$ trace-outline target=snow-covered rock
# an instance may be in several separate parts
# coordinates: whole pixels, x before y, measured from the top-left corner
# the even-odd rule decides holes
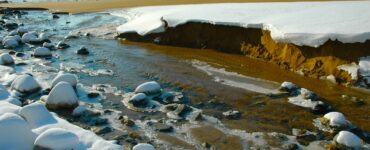
[[[265,30],[269,30],[273,39],[279,42],[293,43],[297,45],[304,45],[313,47],[317,47],[323,44],[330,39],[346,43],[364,42],[370,38],[370,22],[365,18],[370,18],[370,8],[369,10],[370,1],[339,1],[337,2],[303,2],[293,3],[289,2],[269,3],[236,3],[204,4],[182,5],[142,7],[113,11],[113,15],[121,16],[127,18],[128,22],[118,27],[117,29],[119,33],[136,32],[141,35],[145,35],[151,33],[156,33],[165,31],[166,27],[174,27],[189,22],[206,22],[211,24],[237,26],[248,28],[259,28]],[[163,20],[168,22],[164,24]]]
[[[146,106],[146,96],[147,98],[146,94],[142,93],[139,93],[134,95],[130,98],[129,102],[133,104],[135,106],[137,106],[141,104],[145,104]]]
[[[16,149],[22,150],[33,149],[33,142],[35,138],[35,136],[31,129],[29,125],[23,118],[16,114],[12,113],[5,113],[0,116],[0,149],[5,150],[18,150]]]
[[[22,108],[18,106],[5,101],[0,101],[0,115],[7,113],[18,113],[18,111]]]
[[[70,83],[73,87],[76,87],[78,82],[77,79],[76,75],[69,73],[65,73],[67,72],[60,71],[57,75],[52,81],[52,87],[53,87],[58,83],[62,81]]]
[[[14,48],[19,46],[19,44],[17,40],[15,39],[5,39],[7,40],[3,40],[4,49],[5,48]]]
[[[47,107],[52,109],[65,108],[73,108],[77,106],[78,106],[78,99],[76,93],[71,84],[67,82],[62,81],[55,85],[55,86],[50,92],[46,100],[46,105]]]
[[[280,87],[280,90],[285,91],[292,92],[290,91],[296,90],[299,88],[294,84],[290,82],[286,82],[286,81],[282,83]]]
[[[348,72],[351,75],[352,79],[352,80],[357,81],[358,77],[359,67],[356,63],[350,63],[352,64],[347,64],[341,65],[337,67],[340,71],[341,70]]]
[[[34,145],[40,148],[54,149],[57,150],[72,149],[76,149],[78,146],[79,142],[79,138],[73,133],[67,130],[59,128],[53,128],[49,129],[40,134],[36,139]]]
[[[43,47],[50,49],[50,50],[55,49],[55,48],[54,44],[46,42],[44,42],[42,46]]]
[[[159,84],[157,82],[153,81],[149,82],[146,82],[142,84],[141,84],[135,89],[135,93],[144,93],[148,95],[156,94],[161,92],[161,88]]]
[[[338,112],[332,112],[325,114],[324,117],[325,118],[329,120],[329,125],[335,127],[347,126],[349,124],[345,117],[342,113]]]
[[[12,56],[7,53],[4,53],[0,55],[0,65],[5,65],[14,64],[14,60]]]
[[[28,32],[24,34],[23,34],[22,38],[22,42],[25,43],[29,43],[35,41],[37,41],[38,37],[37,33],[35,32]]]
[[[27,74],[23,74],[23,75],[16,76],[18,77],[13,81],[11,85],[11,89],[15,90],[21,93],[29,94],[29,93],[37,91],[41,89],[40,85],[39,84],[32,76]]]
[[[11,74],[15,72],[15,70],[11,67],[0,65],[0,74],[5,76],[7,74]]]
[[[144,143],[140,143],[136,145],[133,147],[133,150],[155,150],[154,146],[150,144]]]
[[[336,135],[334,139],[337,144],[340,144],[350,148],[358,149],[362,147],[362,141],[359,137],[352,133],[348,131],[342,131],[340,132]]]
[[[71,47],[69,45],[62,41],[61,41],[57,43],[56,47],[59,49],[65,49]]]
[[[78,117],[76,116],[80,116],[84,113],[88,111],[87,107],[82,105],[81,105],[77,107],[73,110],[72,115],[73,116]]]
[[[52,55],[51,51],[47,48],[43,47],[39,47],[35,49],[33,53],[34,56],[37,57],[48,57]]]

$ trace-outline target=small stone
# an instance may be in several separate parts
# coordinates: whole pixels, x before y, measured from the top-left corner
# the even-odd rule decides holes
[[[135,122],[129,119],[128,116],[121,116],[123,117],[119,117],[119,119],[123,125],[131,127],[135,125]]]
[[[282,149],[285,150],[298,150],[299,148],[297,144],[293,143],[290,143],[282,145]]]
[[[169,132],[173,131],[173,127],[162,123],[154,123],[153,126],[154,127],[156,131],[163,132]]]
[[[16,54],[16,51],[12,51],[14,50],[10,51],[9,50],[8,54],[12,55]]]
[[[70,46],[62,41],[61,41],[57,43],[56,47],[59,49],[65,49],[70,47]]]
[[[24,57],[26,55],[22,52],[18,52],[14,55],[17,57]]]
[[[99,134],[104,134],[112,132],[114,130],[110,127],[95,127],[92,129],[94,133]]]
[[[100,96],[100,94],[95,92],[91,92],[87,94],[88,98],[96,98]]]
[[[224,114],[222,115],[229,119],[239,119],[241,117],[241,113],[238,111],[234,110],[231,110],[221,113]]]
[[[53,14],[52,18],[55,19],[61,18],[57,15],[55,14],[54,14]]]
[[[82,48],[78,49],[76,53],[80,55],[88,55],[89,53],[88,49],[84,47],[80,47]]]

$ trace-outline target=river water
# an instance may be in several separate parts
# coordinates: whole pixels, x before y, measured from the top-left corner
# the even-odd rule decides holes
[[[59,19],[53,19],[51,14],[45,11],[30,11],[16,20],[17,23],[23,23],[25,28],[33,31],[49,33],[51,42],[63,41],[72,46],[65,50],[56,50],[53,58],[49,60],[33,60],[29,57],[19,58],[19,62],[32,62],[32,66],[15,66],[17,72],[26,71],[37,75],[37,79],[44,85],[47,86],[58,70],[72,71],[67,68],[72,68],[79,78],[82,87],[90,87],[97,84],[106,84],[112,86],[115,92],[127,93],[133,91],[137,85],[147,81],[157,81],[165,91],[171,91],[182,92],[185,98],[186,104],[202,110],[207,119],[203,122],[192,123],[188,122],[179,122],[173,123],[176,131],[171,133],[158,133],[146,128],[142,117],[151,118],[155,120],[162,120],[166,117],[157,113],[152,114],[135,112],[128,109],[121,104],[122,97],[106,92],[103,98],[92,100],[80,95],[82,101],[96,105],[100,109],[112,109],[116,112],[124,113],[137,122],[138,128],[124,128],[114,121],[112,121],[113,126],[123,132],[127,130],[143,135],[154,141],[160,147],[170,147],[176,145],[183,148],[198,149],[206,142],[222,149],[238,149],[252,145],[263,145],[270,140],[260,139],[255,135],[262,135],[273,132],[277,132],[291,135],[292,128],[315,130],[312,124],[312,119],[322,116],[289,103],[286,97],[270,97],[269,93],[276,93],[281,82],[290,81],[317,93],[337,111],[343,112],[350,121],[366,131],[370,131],[369,121],[370,107],[366,105],[360,107],[347,100],[341,98],[344,94],[361,98],[368,103],[370,95],[367,91],[335,85],[327,81],[304,77],[289,71],[285,71],[272,64],[238,55],[226,54],[211,50],[203,50],[171,47],[129,42],[115,39],[115,27],[125,22],[123,18],[112,16],[107,13],[88,13],[72,15],[59,15]],[[229,110],[238,110],[242,114],[240,119],[228,119],[222,116],[222,113]],[[74,52],[82,46],[86,47],[91,53],[87,56],[79,56]],[[27,45],[16,49],[30,55],[33,47]],[[64,39],[68,35],[79,35],[75,38]],[[105,138],[113,138],[108,133]],[[83,36],[87,32],[91,36]]]

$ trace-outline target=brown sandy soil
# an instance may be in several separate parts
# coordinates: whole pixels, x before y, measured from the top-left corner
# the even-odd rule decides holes
[[[101,11],[109,9],[118,8],[123,8],[143,6],[165,5],[188,4],[216,3],[221,3],[244,2],[284,2],[307,1],[325,1],[323,0],[266,0],[262,1],[256,0],[87,0],[89,1],[73,2],[57,2],[35,3],[9,4],[0,4],[0,7],[26,8],[44,8],[48,9],[53,12],[68,12],[73,13],[90,12]],[[328,1],[330,0],[325,0]]]

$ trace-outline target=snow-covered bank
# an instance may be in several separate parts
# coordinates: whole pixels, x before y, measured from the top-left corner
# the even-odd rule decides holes
[[[313,47],[317,47],[323,44],[330,39],[333,40],[338,40],[344,43],[364,42],[370,38],[370,19],[370,1],[347,1],[343,2],[303,2],[289,3],[285,2],[279,3],[236,3],[214,4],[189,5],[144,7],[121,10],[111,12],[111,14],[127,18],[128,22],[118,27],[117,29],[119,33],[136,32],[141,35],[162,32],[168,27],[173,27],[190,22],[202,22],[220,25],[238,26],[248,28],[258,28],[271,31],[271,35],[273,39],[279,42],[293,43],[297,45],[304,45]]]

